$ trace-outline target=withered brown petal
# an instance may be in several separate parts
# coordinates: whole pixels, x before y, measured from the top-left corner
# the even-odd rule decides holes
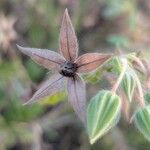
[[[24,104],[24,105],[29,104],[35,103],[36,102],[43,98],[48,96],[51,95],[52,95],[58,92],[63,90],[64,88],[64,77],[59,74],[56,74],[54,75],[48,80],[44,83],[43,84],[37,92],[35,92],[35,93],[31,99],[25,103]]]
[[[55,69],[59,68],[60,64],[64,62],[65,60],[61,55],[53,51],[48,50],[44,49],[30,48],[22,47],[18,45],[17,44],[18,49],[23,53],[31,57],[34,61],[48,69],[52,69],[56,68]]]
[[[86,54],[85,54],[81,56],[77,59],[75,63],[76,63],[78,67],[77,72],[80,73],[86,73],[90,72],[94,70],[100,66],[112,56],[108,54],[92,53],[88,53]]]
[[[61,27],[60,31],[60,35],[59,42],[60,51],[66,59],[66,60],[73,61],[77,58],[78,54],[78,44],[76,35],[72,24],[68,13],[68,10],[66,9],[64,14]]]
[[[82,80],[77,74],[75,77],[76,78],[68,78],[68,83],[67,87],[68,91],[68,99],[72,106],[74,110],[77,115],[81,120],[81,122],[82,120],[84,124],[86,120],[86,93],[85,84]]]

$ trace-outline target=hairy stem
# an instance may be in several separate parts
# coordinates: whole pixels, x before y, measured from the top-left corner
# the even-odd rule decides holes
[[[134,76],[137,83],[137,87],[139,92],[139,99],[140,101],[139,102],[141,107],[144,107],[145,105],[144,96],[141,83],[137,75],[135,73],[135,76]]]
[[[123,62],[123,68],[121,73],[119,77],[113,87],[111,91],[114,93],[116,93],[117,90],[123,78],[127,68],[127,61],[125,60],[121,61]]]

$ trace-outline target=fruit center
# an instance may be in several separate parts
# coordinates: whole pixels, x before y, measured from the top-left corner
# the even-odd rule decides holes
[[[64,75],[62,76],[70,77],[74,77],[75,75],[75,73],[77,69],[77,65],[76,64],[69,61],[66,61],[65,63],[60,66],[60,74]]]

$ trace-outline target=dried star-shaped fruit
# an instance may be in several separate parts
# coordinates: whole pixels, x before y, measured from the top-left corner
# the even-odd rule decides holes
[[[85,54],[83,55],[78,57],[78,44],[76,35],[69,16],[68,13],[67,9],[66,9],[64,14],[60,32],[60,49],[59,47],[61,55],[53,51],[33,48],[26,48],[19,46],[17,46],[20,51],[29,56],[35,61],[39,64],[43,66],[48,69],[53,69],[57,70],[58,73],[53,75],[50,79],[43,84],[43,85],[33,96],[26,104],[32,103],[37,101],[49,95],[51,95],[57,92],[63,88],[63,83],[67,78],[67,87],[69,100],[76,113],[80,119],[84,122],[85,122],[86,115],[85,117],[86,111],[86,95],[85,84],[78,74],[81,73],[86,73],[90,72],[94,70],[100,66],[112,56],[108,54],[92,53]]]

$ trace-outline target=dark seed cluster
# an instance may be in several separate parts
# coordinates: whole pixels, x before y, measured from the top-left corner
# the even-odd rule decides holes
[[[74,77],[75,73],[77,69],[77,65],[76,64],[69,61],[66,61],[65,63],[60,66],[60,72],[59,73],[64,76],[69,77]]]

